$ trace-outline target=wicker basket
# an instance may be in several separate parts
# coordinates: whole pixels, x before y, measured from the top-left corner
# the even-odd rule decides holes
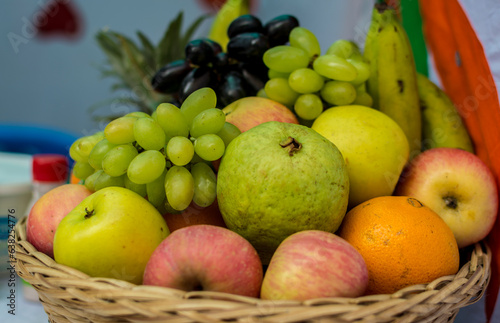
[[[461,308],[477,301],[483,296],[490,277],[491,252],[486,244],[481,242],[473,246],[466,256],[468,262],[464,264],[456,275],[444,276],[428,284],[410,286],[391,295],[376,295],[353,298],[336,298],[314,299],[302,302],[294,301],[267,301],[221,293],[199,291],[195,292],[184,292],[179,290],[149,286],[139,286],[115,279],[92,278],[77,270],[58,264],[51,258],[35,249],[26,239],[24,218],[15,226],[16,240],[16,270],[19,276],[34,286],[51,322],[252,322],[452,322]]]

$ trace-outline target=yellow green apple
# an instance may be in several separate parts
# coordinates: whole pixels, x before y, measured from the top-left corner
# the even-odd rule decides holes
[[[397,183],[399,177],[409,157],[409,145],[405,134],[396,122],[382,112],[368,107],[355,105],[333,107],[326,110],[315,120],[311,127],[336,145],[344,157],[350,180],[349,209],[367,200],[378,196],[391,195]]]
[[[166,223],[162,216],[153,205],[136,193],[127,189],[119,187],[108,187],[95,192],[86,198],[71,211],[60,223],[56,231],[54,241],[54,256],[56,262],[79,270],[93,277],[104,277],[124,280],[136,284],[141,284],[145,267],[151,255],[155,249],[170,233]]]

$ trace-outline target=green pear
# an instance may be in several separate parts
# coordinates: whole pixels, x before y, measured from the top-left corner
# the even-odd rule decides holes
[[[301,125],[271,121],[256,126],[238,136],[229,144],[221,161],[218,172],[217,195],[220,210],[227,227],[246,238],[257,250],[263,263],[267,264],[279,244],[287,237],[296,232],[309,229],[336,232],[346,212],[349,192],[349,180],[343,157],[335,145],[312,129]]]

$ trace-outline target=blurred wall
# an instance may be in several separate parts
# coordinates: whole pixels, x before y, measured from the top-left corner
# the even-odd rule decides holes
[[[1,0],[0,5],[0,35],[0,122],[19,123],[30,123],[59,128],[80,135],[85,135],[103,128],[105,124],[93,121],[90,116],[89,107],[96,103],[117,96],[109,90],[112,79],[102,79],[96,66],[106,59],[94,41],[94,34],[102,28],[108,28],[125,34],[134,39],[136,30],[144,32],[153,42],[157,43],[169,22],[182,10],[184,11],[184,26],[206,12],[206,8],[200,5],[200,0],[163,0],[135,1],[131,0],[83,1],[73,1],[82,17],[84,25],[83,33],[80,38],[73,40],[61,38],[40,39],[28,26],[36,19],[37,12],[51,0],[30,1],[26,0]],[[364,0],[316,0],[312,1],[296,0],[255,0],[254,12],[263,22],[285,13],[295,15],[302,25],[316,33],[324,52],[332,42],[340,38],[353,39],[362,44],[365,32],[368,27],[372,2]],[[209,18],[203,23],[195,37],[206,36],[213,18]],[[17,44],[13,44],[12,39],[17,39]],[[64,2],[70,0],[58,0]]]

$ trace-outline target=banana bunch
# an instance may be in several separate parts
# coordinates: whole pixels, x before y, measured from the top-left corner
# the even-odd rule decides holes
[[[227,30],[231,22],[238,17],[245,14],[249,14],[249,0],[227,0],[223,6],[219,10],[213,22],[209,33],[208,38],[220,44],[225,52],[229,38],[227,34]]]
[[[385,113],[398,123],[405,133],[410,145],[410,158],[414,157],[422,150],[438,147],[449,147],[460,148],[474,153],[473,144],[458,112],[447,94],[425,76],[417,73],[409,40],[404,28],[398,20],[395,11],[385,4],[376,4],[372,14],[372,18],[365,42],[364,55],[370,64],[370,77],[366,83],[366,90],[373,100],[373,107]]]
[[[367,92],[373,99],[373,107],[386,114],[399,124],[406,135],[410,146],[410,156],[414,158],[421,150],[421,141],[422,125],[415,63],[407,34],[398,19],[394,10],[386,5],[377,5],[373,9],[371,25],[365,41],[364,56],[369,61],[371,70],[370,76],[367,82]]]
[[[467,130],[464,125],[460,116],[454,105],[448,95],[435,84],[425,76],[421,74],[417,74],[417,80],[422,117],[422,145],[423,149],[428,149],[436,147],[446,147],[461,148],[474,154],[473,144]]]

